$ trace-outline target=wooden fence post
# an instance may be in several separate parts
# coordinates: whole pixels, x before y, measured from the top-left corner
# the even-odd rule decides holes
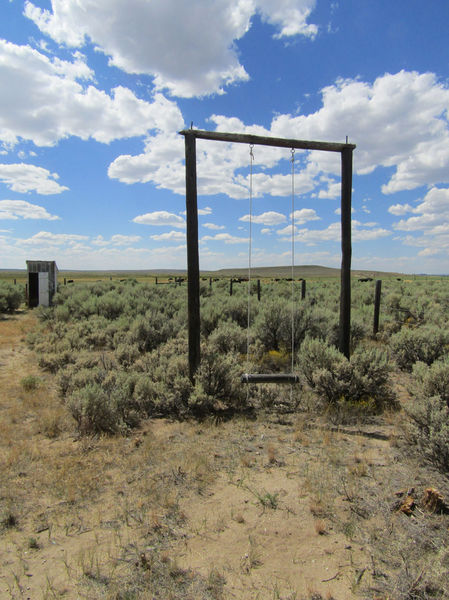
[[[233,279],[231,278],[230,280],[229,295],[232,296],[233,294]]]
[[[199,282],[200,278],[199,263],[198,232],[197,182],[196,159],[196,139],[194,135],[188,133],[185,137],[186,196],[186,232],[187,254],[188,292],[188,336],[189,358],[189,373],[190,381],[194,384],[196,372],[200,364],[201,357],[200,342],[200,287]]]
[[[375,292],[374,314],[373,327],[373,334],[374,336],[378,333],[379,329],[379,319],[380,311],[381,293],[382,281],[377,279],[376,283]]]
[[[261,298],[261,286],[260,279],[258,279],[257,282],[257,296],[259,302]]]
[[[303,279],[301,283],[301,299],[304,300],[306,295],[306,281]]]
[[[351,208],[352,186],[352,173],[353,151],[351,147],[346,147],[341,152],[341,245],[342,251],[341,274],[340,315],[339,330],[339,351],[349,359],[350,357],[350,335],[351,313],[351,263],[352,253],[351,230]]]

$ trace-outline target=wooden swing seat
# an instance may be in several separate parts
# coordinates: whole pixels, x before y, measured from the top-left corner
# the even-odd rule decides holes
[[[281,373],[259,374],[250,374],[246,373],[241,375],[241,382],[246,384],[252,383],[256,384],[263,383],[294,384],[298,384],[300,380],[299,376],[293,373]]]

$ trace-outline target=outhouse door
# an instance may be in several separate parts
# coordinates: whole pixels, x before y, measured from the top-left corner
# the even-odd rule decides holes
[[[49,272],[39,272],[39,305],[49,306]]]

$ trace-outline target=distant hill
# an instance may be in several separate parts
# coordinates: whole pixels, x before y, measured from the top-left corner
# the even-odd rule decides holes
[[[340,277],[340,269],[325,267],[317,265],[306,265],[298,266],[294,266],[294,277],[299,278],[336,277]],[[279,266],[277,267],[253,267],[251,270],[251,277],[270,278],[289,278],[293,275],[291,266]],[[396,276],[400,276],[400,273],[391,273],[379,271],[355,270],[351,271],[353,277],[368,278],[366,277],[378,278]],[[229,277],[245,277],[249,274],[247,268],[239,269],[223,269],[211,272],[214,276]]]
[[[133,277],[138,278],[159,276],[163,277],[174,276],[185,276],[188,272],[184,269],[148,269],[144,270],[59,270],[59,277],[88,279],[109,277],[118,278],[128,278]],[[306,279],[311,278],[334,278],[340,276],[340,269],[314,265],[295,265],[294,270],[294,277]],[[252,267],[251,276],[255,278],[290,278],[292,274],[291,266],[277,266],[273,267]],[[224,277],[247,277],[249,268],[229,268],[225,269],[201,271],[201,276]],[[369,277],[378,279],[405,275],[400,273],[369,270],[352,270],[352,276],[358,278],[365,278]],[[6,279],[26,276],[26,269],[0,269],[0,278]]]

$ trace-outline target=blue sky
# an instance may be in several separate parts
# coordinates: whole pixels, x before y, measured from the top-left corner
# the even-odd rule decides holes
[[[26,259],[56,260],[61,269],[130,269],[185,268],[184,140],[177,132],[193,123],[195,128],[303,139],[355,143],[353,193],[353,268],[418,273],[449,273],[449,2],[445,0],[340,0],[54,0],[0,0],[0,268],[24,268]],[[248,264],[249,147],[198,140],[200,268],[244,267]],[[295,263],[339,267],[341,259],[339,219],[340,187],[339,154],[295,152]],[[261,266],[290,265],[292,214],[290,150],[254,147],[252,264]]]

